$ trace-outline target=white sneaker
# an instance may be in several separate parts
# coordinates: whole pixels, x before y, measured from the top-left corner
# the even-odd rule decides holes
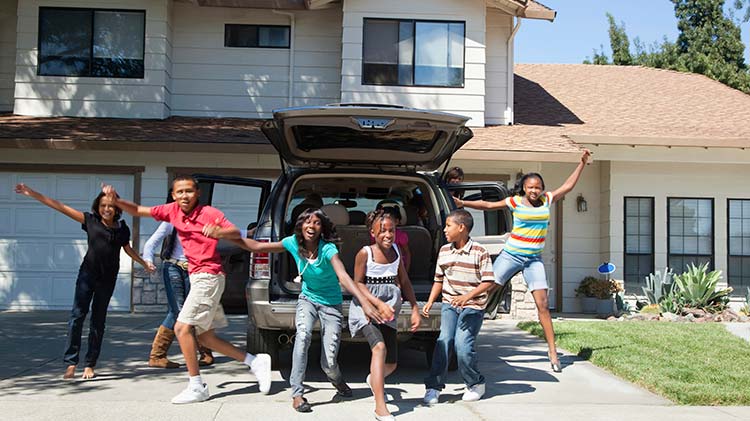
[[[393,396],[389,394],[384,391],[384,401],[387,402],[391,402],[395,400]],[[366,378],[366,383],[370,389],[373,394],[372,387],[370,382],[371,378],[370,373]]]
[[[485,384],[477,384],[467,389],[465,393],[463,394],[462,399],[463,401],[470,402],[477,401],[481,399],[485,392]]]
[[[257,354],[250,366],[250,371],[255,375],[258,382],[261,393],[268,394],[271,386],[271,358],[269,354]]]
[[[176,396],[172,398],[171,403],[176,404],[182,404],[195,403],[205,401],[209,398],[209,394],[207,385],[203,384],[202,386],[194,386],[190,385]]]
[[[440,391],[435,389],[427,389],[423,400],[425,404],[429,405],[433,405],[438,403],[439,399]]]

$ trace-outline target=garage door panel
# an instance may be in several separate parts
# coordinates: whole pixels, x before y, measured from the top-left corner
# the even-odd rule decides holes
[[[84,240],[77,240],[74,242],[55,242],[53,245],[53,267],[57,270],[64,270],[77,271],[82,261],[87,249],[87,242]]]
[[[81,224],[69,217],[61,213],[53,211],[50,217],[52,220],[53,227],[52,231],[54,234],[61,235],[72,238],[79,238],[86,235],[82,228]],[[91,211],[88,209],[80,206],[70,205],[70,206],[80,210]]]
[[[14,189],[13,179],[11,174],[6,173],[4,174],[0,174],[0,200],[9,200],[13,194],[15,196]]]
[[[7,206],[2,206],[0,209],[0,235],[7,234],[5,235],[12,233],[11,216],[11,211]]]
[[[44,207],[37,206],[35,207],[22,207],[14,208],[14,219],[13,226],[15,235],[48,234],[52,231],[52,216],[51,211]]]
[[[52,280],[48,273],[29,273],[20,276],[14,284],[11,293],[16,303],[23,306],[37,305],[48,305],[52,304]]]
[[[11,239],[0,239],[0,270],[11,270],[15,265],[15,249],[16,241]]]
[[[78,209],[82,209],[81,207],[73,206],[73,202],[80,202],[84,203],[92,201],[94,199],[89,197],[91,189],[90,186],[91,181],[89,176],[76,176],[70,175],[58,177],[55,181],[55,198],[65,203]]]
[[[45,241],[18,241],[15,248],[15,268],[25,270],[50,270],[53,268],[51,256],[51,244]]]
[[[46,194],[53,194],[52,189],[52,181],[49,176],[41,175],[20,173],[22,174],[17,174],[16,183],[23,183],[30,187],[36,191]],[[22,195],[14,194],[15,198],[18,200],[24,201],[37,202],[33,199]]]

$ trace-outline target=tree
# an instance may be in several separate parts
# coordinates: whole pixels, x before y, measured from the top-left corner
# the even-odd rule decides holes
[[[624,24],[616,25],[614,17],[608,13],[610,43],[613,51],[613,63],[624,65],[633,64],[702,74],[746,93],[750,93],[750,71],[743,58],[744,46],[741,39],[739,26],[732,16],[727,17],[724,12],[724,0],[669,0],[674,4],[675,14],[680,33],[675,43],[664,39],[661,44],[655,43],[647,48],[637,37],[634,41],[636,55],[630,55],[629,43]],[[746,7],[745,19],[750,18],[750,0],[734,0],[734,8],[739,9]],[[605,62],[600,64],[609,64],[605,57]]]

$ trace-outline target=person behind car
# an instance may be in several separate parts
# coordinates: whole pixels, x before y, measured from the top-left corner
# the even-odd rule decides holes
[[[467,210],[455,209],[447,216],[444,229],[445,236],[448,243],[442,246],[438,255],[433,286],[428,300],[421,312],[427,318],[434,301],[442,295],[441,320],[440,334],[435,345],[430,373],[425,380],[426,392],[424,398],[424,404],[431,405],[438,403],[441,390],[445,388],[450,349],[455,348],[459,372],[466,386],[466,390],[462,397],[462,401],[478,401],[485,393],[485,379],[478,370],[475,342],[482,324],[489,291],[494,284],[491,259],[487,250],[480,244],[470,238],[470,232],[473,226],[473,218]]]
[[[223,213],[216,208],[199,204],[200,191],[197,180],[190,176],[177,176],[172,183],[172,194],[174,202],[152,207],[141,206],[133,202],[117,198],[114,187],[106,185],[101,189],[108,197],[116,198],[113,203],[134,216],[152,217],[156,220],[170,222],[176,230],[188,261],[188,269],[191,287],[182,309],[179,314],[174,328],[185,360],[189,375],[189,385],[170,401],[174,404],[184,404],[204,401],[209,398],[208,386],[203,383],[196,354],[197,350],[197,339],[210,348],[245,364],[256,377],[261,393],[268,394],[271,384],[271,359],[269,354],[253,355],[245,352],[217,336],[214,329],[228,326],[220,300],[225,284],[225,277],[220,256],[217,250],[218,240],[207,235],[207,227],[211,226],[211,232],[215,237],[220,234],[240,236],[240,231],[226,219]]]
[[[389,212],[393,207],[379,208],[367,215],[366,223],[376,244],[363,247],[355,257],[354,279],[361,292],[373,303],[383,302],[393,307],[395,315],[400,313],[403,295],[410,302],[412,311],[410,331],[415,333],[420,323],[420,316],[415,294],[402,259],[399,247],[396,242],[397,233],[396,229],[398,212]],[[395,318],[383,324],[375,324],[368,320],[363,311],[359,301],[355,298],[352,302],[349,312],[349,329],[353,338],[359,333],[366,338],[371,348],[370,372],[365,381],[371,389],[375,399],[375,419],[382,421],[390,421],[395,419],[386,406],[386,397],[384,391],[384,379],[395,371],[397,364],[397,322]]]
[[[299,412],[312,412],[312,407],[305,397],[303,383],[305,376],[309,349],[315,322],[320,319],[321,329],[321,367],[341,397],[352,397],[352,391],[343,378],[337,360],[343,319],[341,285],[359,301],[366,317],[379,323],[393,319],[394,308],[382,302],[373,304],[356,286],[344,267],[335,243],[339,241],[334,225],[326,214],[317,208],[307,208],[297,218],[293,234],[277,242],[260,242],[246,238],[241,238],[238,234],[220,230],[215,226],[206,227],[206,233],[217,238],[233,240],[242,247],[252,252],[279,253],[286,251],[290,252],[296,263],[302,288],[297,302],[295,318],[296,334],[293,348],[290,381],[292,389],[292,407]]]
[[[563,184],[552,192],[546,191],[542,175],[535,173],[526,173],[517,183],[514,195],[498,202],[456,200],[457,206],[485,210],[507,208],[512,211],[514,220],[511,235],[502,251],[495,261],[493,267],[496,284],[503,285],[516,273],[522,270],[524,279],[533,295],[548,346],[548,354],[552,370],[560,373],[561,368],[556,349],[554,331],[549,310],[547,293],[549,288],[541,255],[544,247],[550,215],[550,204],[560,200],[575,187],[590,156],[590,152],[584,149],[577,167]]]
[[[453,166],[445,175],[444,177],[444,181],[447,185],[456,184],[461,184],[464,180],[464,172],[462,168],[457,166]],[[452,195],[457,198],[461,198],[464,192],[456,190],[451,192]]]
[[[82,329],[87,314],[91,309],[91,315],[87,351],[82,379],[91,379],[95,377],[94,369],[101,351],[108,306],[116,285],[117,277],[120,266],[120,252],[121,248],[134,260],[151,272],[147,264],[130,246],[130,229],[120,218],[122,212],[111,197],[100,194],[93,201],[90,212],[82,212],[72,208],[57,200],[48,197],[21,183],[15,186],[15,192],[30,197],[78,222],[87,235],[88,247],[77,276],[72,310],[69,319],[66,349],[64,355],[64,362],[68,365],[62,378],[73,379],[80,354]]]

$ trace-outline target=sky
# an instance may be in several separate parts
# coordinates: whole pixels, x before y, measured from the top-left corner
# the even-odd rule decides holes
[[[631,43],[631,52],[636,52],[632,42],[638,36],[643,44],[649,46],[656,41],[660,43],[665,36],[671,41],[675,41],[678,34],[672,1],[667,0],[538,0],[543,4],[558,12],[554,22],[528,19],[523,19],[515,40],[515,58],[517,63],[580,63],[588,57],[592,58],[594,49],[600,50],[602,45],[607,55],[611,60],[611,50],[609,46],[608,25],[605,13],[612,13],[617,23],[624,22],[627,33]],[[745,46],[745,62],[750,64],[750,23],[741,23],[742,39]]]

